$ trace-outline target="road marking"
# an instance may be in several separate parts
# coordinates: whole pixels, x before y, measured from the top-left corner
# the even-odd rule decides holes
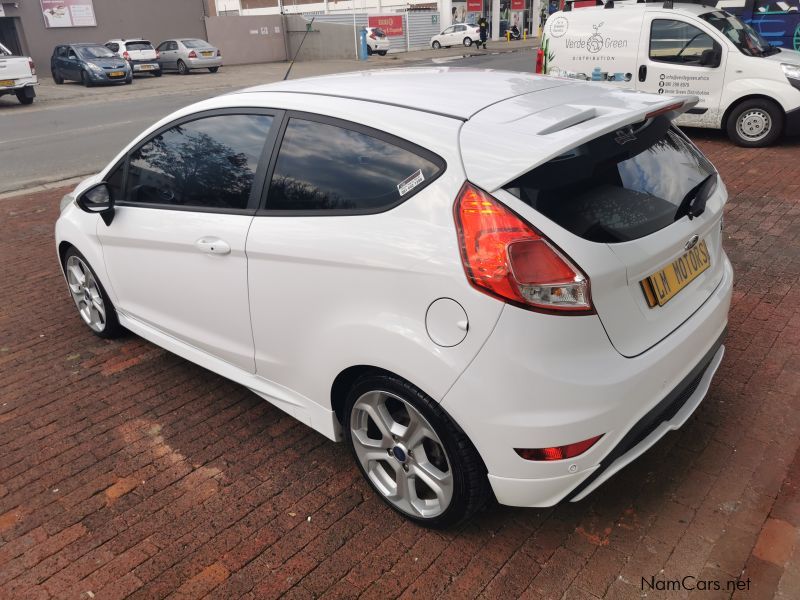
[[[107,128],[112,124],[99,124],[99,125],[84,127],[78,129],[62,130],[55,131],[44,134],[40,134],[26,137],[0,141],[0,145],[28,141],[40,138],[50,138],[57,135],[61,135],[79,132],[84,132],[96,129]],[[118,122],[113,123],[114,126],[130,124],[134,123],[138,121],[149,120],[151,117],[145,117],[141,119]]]

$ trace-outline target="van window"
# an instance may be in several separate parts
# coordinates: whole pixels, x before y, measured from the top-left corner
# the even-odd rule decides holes
[[[702,54],[706,50],[713,50],[715,43],[711,37],[696,27],[682,21],[663,19],[656,19],[652,21],[649,54],[649,58],[654,61],[688,65],[699,65]]]
[[[737,17],[724,11],[713,11],[699,16],[722,33],[745,55],[758,57],[767,56],[780,52],[779,48],[770,45],[766,40],[749,25],[743,22]]]
[[[668,119],[659,116],[649,125],[624,128],[591,141],[534,169],[508,185],[505,189],[562,227],[586,240],[602,243],[620,243],[644,237],[664,228],[683,217],[693,202],[695,208],[712,193],[716,180],[714,168],[681,132],[671,127]]]

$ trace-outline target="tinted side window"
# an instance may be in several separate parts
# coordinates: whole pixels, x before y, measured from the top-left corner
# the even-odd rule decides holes
[[[187,122],[168,129],[141,146],[130,155],[126,200],[138,203],[229,209],[247,209],[252,183],[273,118],[266,115],[218,115]]]
[[[294,118],[289,121],[281,146],[269,189],[266,208],[270,210],[326,210],[341,209],[366,211],[386,209],[409,197],[415,189],[426,184],[441,172],[444,163],[435,156],[424,158],[417,153],[381,139],[356,131],[328,124]]]
[[[683,64],[692,64],[699,65],[703,51],[714,49],[714,41],[710,36],[696,27],[680,21],[663,19],[657,19],[652,22],[649,55],[651,60],[656,61]]]
[[[119,50],[119,44],[115,43],[107,43],[106,46],[107,47],[113,52],[118,52]]]

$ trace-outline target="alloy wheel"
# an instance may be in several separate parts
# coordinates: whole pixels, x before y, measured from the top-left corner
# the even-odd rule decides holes
[[[434,518],[444,513],[449,506],[453,497],[453,473],[443,443],[431,425],[415,407],[395,394],[383,391],[370,391],[360,396],[353,405],[350,422],[350,431],[354,452],[368,478],[385,499],[400,511],[418,518]]]
[[[77,256],[73,255],[68,258],[66,265],[66,272],[69,289],[81,316],[86,324],[93,330],[101,333],[106,327],[106,309],[99,286],[92,272],[86,263]]]

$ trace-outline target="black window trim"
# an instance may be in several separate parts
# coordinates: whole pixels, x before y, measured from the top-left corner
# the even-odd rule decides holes
[[[122,196],[126,198],[129,170],[129,160],[131,155],[143,146],[162,133],[176,126],[190,122],[210,117],[226,115],[257,115],[272,116],[273,120],[255,171],[247,208],[243,209],[187,206],[168,204],[131,202],[126,200],[115,201],[116,206],[204,213],[250,215],[255,215],[265,186],[266,179],[264,175],[275,144],[285,111],[260,107],[232,107],[228,108],[213,109],[190,114],[170,122],[153,132],[130,149],[107,173],[112,174],[120,165],[123,169],[123,181]]]
[[[263,187],[261,198],[256,216],[299,217],[348,216],[372,215],[387,212],[404,203],[438,179],[447,170],[447,163],[441,156],[412,142],[380,130],[347,120],[320,114],[287,109],[280,124],[276,142],[273,147]],[[439,169],[436,174],[393,203],[372,209],[320,209],[306,210],[272,209],[267,208],[269,188],[288,124],[291,118],[329,125],[357,132],[383,141],[415,154],[432,163]]]
[[[705,65],[701,65],[698,63],[677,63],[672,61],[653,58],[650,53],[652,41],[653,26],[656,21],[672,21],[693,27],[710,38],[713,44],[713,49],[722,52],[723,46],[717,38],[715,34],[711,33],[699,26],[695,23],[690,21],[665,15],[657,15],[650,19],[650,25],[648,37],[648,55],[647,57],[649,61],[663,64],[692,67],[711,69],[717,69],[720,67],[712,67]]]

